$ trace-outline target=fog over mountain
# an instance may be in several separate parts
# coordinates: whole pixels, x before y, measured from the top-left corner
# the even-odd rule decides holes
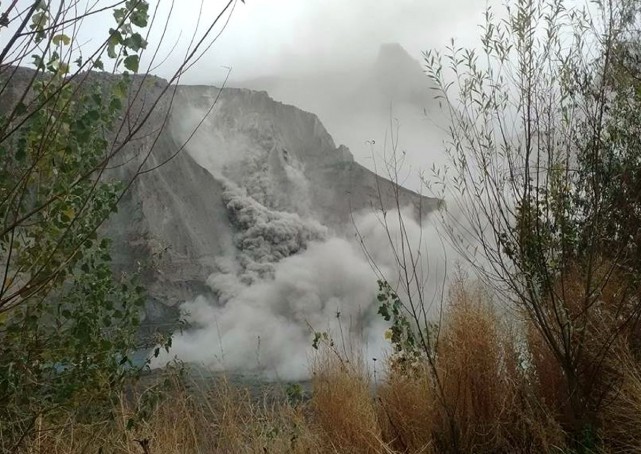
[[[483,12],[488,5],[501,5],[497,1],[457,0],[434,2],[415,0],[347,1],[335,0],[252,0],[244,4],[238,3],[217,42],[183,79],[183,83],[220,85],[230,69],[228,86],[265,90],[275,99],[317,114],[336,142],[348,146],[356,161],[372,170],[381,170],[385,156],[390,153],[390,145],[385,146],[385,138],[398,127],[399,150],[405,151],[405,181],[413,190],[421,187],[417,173],[444,163],[441,128],[446,125],[434,103],[428,87],[409,103],[401,96],[386,97],[372,91],[381,75],[396,84],[430,86],[422,70],[422,52],[431,49],[444,49],[454,37],[459,45],[478,45],[478,24],[483,23]],[[172,11],[172,18],[183,27],[170,31],[166,38],[169,48],[177,43],[175,55],[168,56],[168,64],[182,55],[182,49],[188,41],[190,31],[199,25],[192,16],[200,4],[200,0],[185,0],[185,7]],[[203,3],[203,17],[214,17],[224,2],[214,0]],[[387,94],[395,93],[387,87]]]
[[[316,113],[336,141],[347,146],[354,155],[357,161],[374,171],[385,172],[385,163],[394,152],[405,158],[401,171],[405,185],[417,190],[421,188],[419,173],[430,169],[433,164],[441,165],[444,161],[443,144],[443,115],[434,97],[436,93],[420,62],[409,54],[399,43],[387,43],[380,46],[377,56],[373,60],[358,67],[340,70],[302,72],[295,75],[266,77],[230,82],[231,85],[267,91],[275,99]]]
[[[142,331],[176,328],[179,317],[187,322],[186,329],[174,337],[173,348],[153,362],[158,367],[175,357],[219,370],[256,371],[266,376],[296,379],[306,378],[313,331],[342,332],[345,338],[363,347],[368,358],[382,355],[386,345],[383,334],[386,325],[377,313],[377,278],[370,260],[394,286],[399,278],[394,249],[403,230],[416,250],[425,287],[436,294],[445,275],[443,248],[430,215],[440,202],[399,186],[358,163],[345,143],[358,147],[364,130],[384,121],[389,104],[399,111],[422,118],[430,107],[429,85],[417,61],[411,58],[398,43],[382,46],[377,59],[361,71],[348,74],[330,73],[295,79],[263,78],[244,82],[245,88],[181,85],[170,89],[120,162],[114,162],[107,173],[109,178],[127,180],[139,165],[151,170],[137,178],[102,232],[112,238],[112,260],[118,272],[138,272],[148,293]],[[133,119],[145,110],[168,84],[162,78],[135,78],[132,93],[142,88],[130,111]],[[14,78],[13,84],[28,83],[30,70],[24,69]],[[89,76],[100,83],[110,83],[116,76],[94,73]],[[367,138],[374,148],[383,140],[377,136]],[[397,208],[401,209],[406,225],[398,225]],[[324,127],[332,124],[338,141]],[[146,158],[146,149],[154,151]]]
[[[105,231],[113,239],[113,256],[118,270],[142,269],[144,283],[149,292],[144,328],[173,325],[179,316],[188,322],[187,330],[175,336],[173,349],[154,362],[158,366],[175,357],[220,370],[254,370],[272,377],[303,378],[307,376],[307,359],[313,330],[337,332],[339,322],[347,336],[370,345],[374,356],[382,353],[384,324],[377,313],[377,279],[355,234],[355,224],[370,255],[393,283],[398,277],[389,238],[381,222],[381,207],[393,214],[397,201],[409,223],[404,227],[427,261],[441,253],[442,244],[436,240],[427,216],[439,202],[399,187],[355,162],[349,148],[336,144],[316,115],[272,99],[267,92],[233,88],[218,89],[206,86],[177,86],[168,121],[146,166],[152,168],[167,161],[163,166],[138,178]],[[159,129],[165,105],[145,126],[150,132]],[[114,177],[123,178],[136,164],[127,162],[114,168]],[[150,97],[166,83],[158,78],[145,89]],[[390,223],[390,236],[397,242],[400,226]],[[442,271],[430,274],[432,280],[442,278]]]

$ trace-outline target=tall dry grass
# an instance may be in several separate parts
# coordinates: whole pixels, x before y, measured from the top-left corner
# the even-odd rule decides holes
[[[329,343],[321,347],[311,363],[312,390],[308,398],[291,399],[279,384],[259,392],[223,379],[191,379],[173,375],[164,378],[165,388],[147,388],[122,398],[115,408],[113,421],[90,425],[74,420],[38,421],[35,434],[21,452],[32,454],[105,453],[130,454],[225,453],[519,453],[571,452],[565,428],[568,397],[562,369],[538,332],[526,323],[499,313],[483,286],[461,281],[454,284],[442,320],[432,366],[425,362],[410,370],[389,365],[375,384],[360,357],[349,357]],[[626,453],[641,452],[641,364],[624,340],[607,359],[607,373],[619,379],[608,382],[611,388],[600,408],[597,438],[602,441],[599,452]],[[144,400],[149,411],[147,417],[128,430],[127,423]],[[162,389],[162,399],[150,406],[147,398],[154,389]]]
[[[522,365],[525,347],[506,320],[498,314],[488,293],[479,285],[460,280],[453,284],[437,342],[434,367],[425,364],[415,376],[392,374],[379,391],[382,412],[387,418],[383,420],[386,439],[399,452],[472,452],[477,453],[550,452],[563,445],[564,435],[558,423],[548,416],[537,400],[529,375]]]
[[[430,453],[435,452],[433,437],[439,416],[438,405],[436,398],[433,381],[429,371],[424,365],[413,375],[393,373],[384,381],[377,391],[379,406],[379,420],[383,436],[391,448],[398,452],[415,452]]]
[[[184,382],[171,376],[172,385],[164,391],[164,397],[152,408],[151,417],[139,423],[132,429],[126,427],[136,404],[129,398],[123,398],[115,411],[115,419],[90,426],[73,421],[57,426],[41,427],[36,436],[21,453],[37,454],[101,453],[134,454],[232,453],[314,453],[321,444],[319,435],[308,427],[303,408],[289,403],[282,397],[265,394],[264,399],[257,399],[248,389],[229,383],[226,379],[217,380],[207,385]]]
[[[617,389],[611,402],[605,406],[602,416],[603,431],[606,442],[611,448],[611,452],[622,453],[634,453],[641,452],[641,364],[631,353],[623,353],[618,356],[622,378],[620,385]]]
[[[347,357],[336,349],[333,344],[323,345],[313,361],[312,370],[312,383],[313,393],[310,403],[311,419],[322,433],[323,447],[318,446],[318,452],[348,452],[371,453],[385,452],[374,396],[372,392],[370,379],[363,362],[359,357]]]
[[[466,452],[499,452],[505,445],[502,429],[509,420],[509,413],[515,402],[514,382],[510,373],[514,367],[510,362],[513,358],[508,352],[508,342],[500,328],[499,321],[487,295],[480,286],[466,287],[462,281],[453,285],[451,292],[451,302],[441,332],[438,348],[438,369],[443,387],[445,411],[449,412],[449,423],[441,427],[440,433],[456,432],[449,434],[449,439],[458,444],[457,448]]]

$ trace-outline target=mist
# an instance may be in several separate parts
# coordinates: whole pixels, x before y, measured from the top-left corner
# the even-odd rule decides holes
[[[384,359],[391,351],[391,345],[384,339],[384,332],[389,326],[378,313],[376,274],[371,265],[375,265],[406,302],[408,288],[403,286],[394,249],[399,250],[402,238],[414,247],[414,256],[419,258],[417,268],[421,281],[418,287],[409,286],[414,294],[418,288],[425,292],[424,299],[429,314],[437,315],[443,301],[442,292],[447,275],[445,246],[437,239],[435,225],[429,222],[424,225],[411,217],[411,209],[401,211],[405,223],[403,236],[399,223],[393,221],[385,228],[378,213],[362,213],[356,216],[355,223],[371,260],[367,259],[358,242],[335,236],[311,242],[304,251],[285,258],[274,265],[273,273],[249,282],[233,278],[228,269],[212,275],[207,282],[215,297],[200,296],[181,305],[182,316],[190,328],[174,337],[172,349],[154,360],[154,366],[160,366],[175,358],[191,363],[196,363],[214,371],[235,371],[254,372],[268,379],[301,380],[308,378],[314,332],[327,332],[339,349],[354,353],[371,364],[376,359]],[[390,212],[389,218],[399,220],[398,213]],[[227,265],[233,267],[231,258]]]
[[[385,0],[373,3],[368,1],[310,0],[303,2],[291,0],[248,0],[243,4],[238,2],[220,28],[221,35],[208,52],[182,79],[180,83],[222,86],[228,76],[227,86],[265,90],[275,99],[317,114],[336,142],[347,146],[359,163],[372,170],[379,170],[392,152],[404,154],[407,186],[418,191],[421,185],[420,173],[446,162],[442,148],[444,121],[433,97],[427,77],[422,72],[422,52],[431,49],[444,49],[454,37],[460,45],[476,45],[478,29],[486,3],[475,0],[455,0],[447,2],[429,2],[417,0]],[[422,94],[411,103],[373,85],[370,81],[380,78],[382,68],[377,67],[382,45],[397,43],[416,64],[415,70],[423,81]],[[201,5],[198,0],[190,0],[186,6],[172,10],[172,22],[183,24],[182,31],[172,28],[165,41],[178,43],[167,63],[170,68],[174,58],[181,56],[188,42],[188,33],[215,17],[226,2],[215,1],[203,3],[200,23],[194,18]],[[416,73],[408,83],[405,74],[395,74],[393,57],[388,63],[385,77],[398,87],[407,84],[418,87]]]
[[[275,99],[317,114],[336,142],[347,146],[360,164],[377,171],[392,151],[404,153],[408,187],[418,190],[422,184],[418,175],[435,165],[442,166],[445,162],[443,151],[443,119],[432,98],[427,77],[423,76],[423,94],[411,104],[388,93],[377,93],[369,81],[381,75],[376,63],[384,44],[398,43],[416,63],[421,73],[422,53],[430,48],[443,50],[452,37],[462,46],[476,45],[478,41],[478,26],[487,3],[476,0],[454,0],[446,2],[430,2],[418,0],[345,1],[335,0],[248,0],[243,3],[236,0],[213,29],[214,40],[206,40],[201,48],[202,56],[180,79],[180,83],[252,88],[266,91]],[[227,4],[227,0],[185,0],[180,2],[164,1],[153,5],[153,20],[148,31],[149,50],[143,52],[141,67],[161,77],[170,77],[202,34]],[[81,45],[73,51],[81,55],[90,55],[106,36],[96,34],[102,23],[114,21],[108,9],[83,20],[77,37]],[[403,74],[394,74],[393,65],[386,69],[386,78],[401,86],[407,83]],[[109,3],[100,0],[93,3],[81,3],[81,9],[98,10]]]
[[[219,118],[216,105],[209,114],[202,101],[176,114],[173,135],[181,140],[189,139],[187,153],[224,184],[223,202],[234,227],[236,248],[217,258],[217,270],[206,279],[210,292],[180,305],[180,311],[189,328],[173,339],[173,348],[153,361],[159,367],[174,358],[200,364],[217,371],[252,371],[269,378],[296,380],[308,378],[313,332],[326,332],[343,348],[359,351],[368,360],[384,358],[391,350],[383,332],[389,327],[378,313],[377,278],[385,278],[404,300],[420,298],[429,314],[438,315],[446,297],[449,261],[456,255],[439,234],[439,221],[435,213],[419,219],[411,207],[383,212],[371,210],[353,213],[352,224],[331,227],[315,214],[303,167],[292,157],[278,174],[264,173],[262,152],[253,146],[254,138],[274,149],[293,149],[293,144],[279,144],[279,135],[272,137],[272,125],[252,124],[250,136],[237,133],[245,128],[230,117]],[[428,168],[445,164],[444,139],[445,119],[433,95],[433,88],[423,69],[421,50],[443,47],[454,34],[464,42],[476,34],[482,5],[472,0],[434,3],[411,1],[375,3],[360,1],[261,2],[248,0],[246,5],[238,4],[218,42],[181,83],[215,84],[224,88],[237,87],[266,91],[270,98],[316,114],[336,143],[346,145],[358,163],[412,190],[424,192],[422,176],[429,180]],[[411,249],[416,262],[418,281],[407,287],[399,266],[400,242]],[[285,124],[285,135],[301,135]],[[190,134],[204,116],[206,120],[194,135]],[[284,200],[278,188],[289,188]],[[216,9],[208,4],[203,15]]]
[[[302,74],[358,68],[375,58],[381,43],[397,42],[403,45],[414,58],[420,58],[420,52],[430,48],[443,48],[452,36],[466,43],[476,39],[480,14],[487,4],[473,0],[454,0],[447,2],[429,2],[418,0],[384,0],[373,3],[365,0],[342,1],[338,0],[248,0],[243,4],[237,4],[224,31],[215,45],[184,80],[185,83],[209,83],[220,78],[220,70],[223,66],[232,68],[231,80],[245,80],[265,76]],[[167,39],[168,43],[182,35],[181,44],[185,47],[188,37],[187,32],[193,30],[197,24],[196,14],[201,6],[200,0],[190,0],[172,11],[172,21],[182,24],[182,34],[176,28]],[[226,1],[215,0],[203,3],[201,27],[218,13]]]

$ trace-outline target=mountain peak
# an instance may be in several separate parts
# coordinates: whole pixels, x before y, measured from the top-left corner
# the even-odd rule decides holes
[[[380,46],[378,56],[374,66],[374,76],[377,82],[379,89],[386,97],[400,101],[406,101],[413,102],[423,98],[426,91],[427,81],[419,62],[409,54],[407,50],[399,43],[385,43]]]
[[[400,43],[395,42],[383,43],[379,48],[377,63],[411,62],[415,64],[417,63],[410,55],[404,47]]]

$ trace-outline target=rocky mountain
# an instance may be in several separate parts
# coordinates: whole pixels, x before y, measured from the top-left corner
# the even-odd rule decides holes
[[[425,108],[432,102],[429,91],[430,85],[429,79],[424,74],[420,64],[398,43],[388,43],[380,46],[378,56],[371,70],[371,77],[375,82],[375,87],[379,93],[384,103],[395,102],[400,102],[414,105],[421,109]]]
[[[153,167],[174,155],[166,164],[137,178],[117,214],[109,223],[107,233],[114,238],[114,258],[121,269],[131,269],[142,262],[151,298],[147,310],[151,319],[167,319],[166,308],[204,293],[211,295],[222,304],[231,297],[232,282],[238,281],[246,285],[272,276],[274,264],[305,249],[310,242],[334,236],[352,237],[351,214],[380,207],[394,208],[397,196],[401,206],[411,205],[417,216],[426,215],[438,202],[397,186],[356,163],[346,146],[337,146],[316,115],[273,100],[266,92],[227,88],[223,90],[206,86],[178,86],[173,96],[166,128],[160,135],[146,166]],[[147,127],[154,131],[163,115],[157,115]]]
[[[329,71],[316,71],[307,73],[256,78],[248,80],[233,81],[232,85],[246,88],[264,90],[276,99],[293,104],[318,114],[333,111],[339,106],[352,113],[381,109],[388,109],[390,104],[410,104],[421,111],[433,104],[430,91],[431,83],[424,73],[420,63],[398,43],[386,43],[379,47],[376,59],[363,67]],[[329,116],[320,115],[322,119],[332,122]]]
[[[131,85],[128,118],[142,119],[156,100],[161,100],[127,149],[110,167],[108,178],[126,181],[139,169],[143,172],[134,181],[115,214],[102,232],[113,239],[112,255],[116,269],[124,272],[139,271],[149,294],[145,321],[149,326],[172,325],[178,318],[177,304],[205,295],[212,304],[222,307],[237,295],[238,289],[274,279],[276,266],[282,261],[303,252],[312,244],[336,237],[353,238],[352,214],[381,207],[410,206],[418,219],[434,209],[437,202],[395,185],[358,164],[345,146],[337,146],[316,115],[274,100],[266,92],[232,88],[219,89],[208,86],[168,86],[166,81],[155,77],[135,77]],[[33,73],[20,68],[12,80],[16,87],[3,102],[12,103],[11,93],[19,93]],[[87,75],[91,84],[112,84],[116,76],[93,73]],[[117,144],[127,130],[112,139]]]

